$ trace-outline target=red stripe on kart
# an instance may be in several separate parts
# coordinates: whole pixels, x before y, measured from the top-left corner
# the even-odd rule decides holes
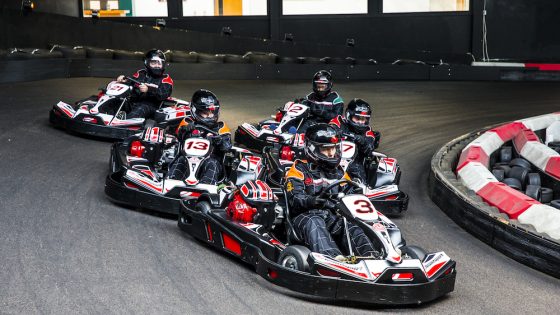
[[[253,191],[253,199],[257,199],[258,195],[257,194],[257,188],[253,183],[252,181],[248,181],[248,182],[250,185]]]
[[[541,71],[560,71],[560,64],[545,64],[529,63],[525,63],[525,68],[536,68]]]
[[[464,150],[461,154],[458,164],[457,171],[458,172],[465,166],[469,163],[474,162],[478,162],[482,164],[487,167],[489,166],[489,157],[486,153],[481,147],[477,146],[471,146]]]
[[[558,180],[560,180],[560,156],[552,156],[554,157],[550,157],[546,165],[545,172],[550,175],[554,177]]]
[[[73,113],[64,107],[58,107],[60,110],[64,112],[67,116],[72,117],[73,117]]]
[[[517,134],[513,140],[515,148],[516,148],[517,152],[521,152],[524,146],[527,142],[540,142],[540,141],[537,135],[530,129],[523,129]]]
[[[224,249],[225,249],[239,256],[241,255],[241,247],[239,242],[229,235],[223,232],[222,231],[222,236]]]
[[[266,186],[262,181],[258,180],[257,179],[256,183],[261,189],[261,198],[264,198],[262,199],[267,200],[272,199],[270,198],[269,197],[268,190]]]
[[[446,261],[444,261],[435,265],[426,273],[428,277],[431,277],[445,265]]]
[[[504,142],[508,141],[512,139],[516,136],[518,132],[525,128],[525,126],[520,122],[515,122],[508,124],[497,127],[489,130],[489,132],[495,132]]]
[[[510,219],[515,219],[530,207],[535,204],[540,204],[539,202],[512,188],[500,182],[490,182],[476,193],[486,202],[490,205],[498,208],[502,212],[508,215]]]
[[[138,181],[147,186],[161,193],[163,190],[162,188],[158,188],[158,187],[151,184],[147,182],[140,179],[137,179]]]

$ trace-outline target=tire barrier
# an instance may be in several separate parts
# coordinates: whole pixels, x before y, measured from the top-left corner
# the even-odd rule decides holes
[[[521,120],[465,135],[448,143],[435,154],[432,160],[429,184],[429,190],[432,200],[458,224],[480,239],[507,255],[525,264],[554,276],[560,279],[560,211],[556,206],[560,206],[560,201],[552,200],[555,192],[559,193],[558,186],[544,189],[538,185],[549,177],[557,183],[557,178],[552,177],[549,169],[538,167],[547,164],[556,155],[542,155],[548,148],[544,145],[536,145],[539,139],[536,135],[556,121],[560,120],[560,114],[555,113]],[[497,163],[491,172],[488,167],[498,158],[511,161]],[[541,174],[529,172],[533,165],[542,170]],[[515,153],[503,145],[509,143],[516,149]],[[549,201],[550,206],[536,200]],[[532,150],[538,150],[536,155]]]

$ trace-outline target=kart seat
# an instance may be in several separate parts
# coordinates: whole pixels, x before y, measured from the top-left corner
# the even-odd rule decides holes
[[[277,148],[271,147],[266,147],[262,149],[266,160],[266,164],[269,171],[268,176],[272,183],[278,186],[282,186],[284,178],[284,168],[281,164],[278,158],[279,153]]]
[[[284,208],[284,216],[286,223],[285,225],[286,229],[286,233],[288,241],[288,244],[292,245],[293,244],[303,244],[303,238],[297,233],[293,227],[293,223],[291,217],[290,218],[289,206],[287,200],[286,190],[283,190],[284,198],[286,201]]]

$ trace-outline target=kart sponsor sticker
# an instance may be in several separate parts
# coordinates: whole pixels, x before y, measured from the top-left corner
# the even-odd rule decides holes
[[[294,189],[293,185],[291,181],[288,181],[287,186],[286,184],[286,189],[289,193],[290,192]]]

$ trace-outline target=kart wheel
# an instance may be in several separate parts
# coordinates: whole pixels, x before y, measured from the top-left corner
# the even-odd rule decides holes
[[[512,159],[512,147],[508,146],[505,146],[501,148],[500,153],[500,161],[503,162],[509,163]]]
[[[493,168],[492,173],[497,180],[501,182],[503,181],[505,177],[505,173],[503,169],[494,169]]]
[[[207,213],[211,210],[211,206],[209,202],[207,201],[199,201],[201,202],[197,202],[194,209],[203,213]]]
[[[505,184],[508,186],[517,190],[521,190],[522,186],[521,182],[518,179],[514,178],[505,178],[503,182]]]
[[[508,165],[503,163],[496,163],[493,168],[494,169],[500,169],[504,171],[504,175],[507,177],[508,176],[511,169],[512,168]]]
[[[532,185],[541,186],[541,179],[539,174],[537,173],[529,173],[527,179],[527,185]]]
[[[552,200],[550,204],[551,206],[555,208],[560,209],[560,200],[556,199],[557,200]]]
[[[286,247],[282,252],[277,262],[284,267],[296,270],[305,272],[309,272],[309,265],[307,259],[310,253],[309,249],[303,246],[299,245],[294,245]]]
[[[520,182],[522,187],[524,187],[527,181],[527,177],[529,173],[530,172],[526,169],[522,167],[517,166],[513,166],[508,175],[508,177],[518,179]]]
[[[403,246],[400,248],[403,256],[406,256],[411,259],[418,259],[421,261],[423,261],[426,255],[426,251],[422,248],[418,246]]]
[[[109,169],[110,173],[113,173],[117,171],[117,164],[113,152],[111,152],[110,157],[109,165]]]

